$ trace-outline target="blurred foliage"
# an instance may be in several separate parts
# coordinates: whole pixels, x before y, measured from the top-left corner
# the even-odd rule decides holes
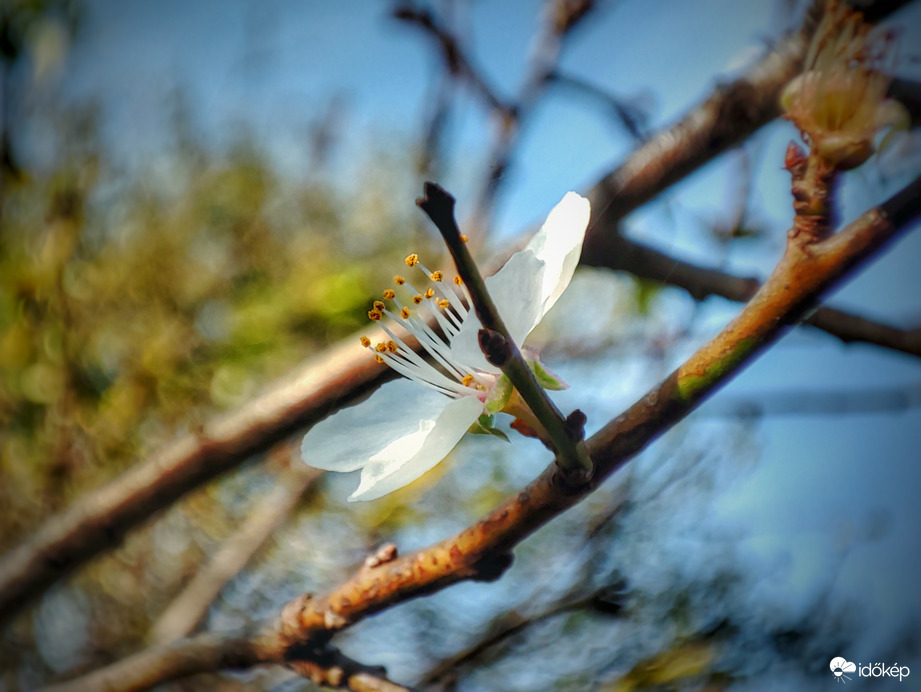
[[[249,135],[240,134],[226,152],[214,153],[197,144],[188,122],[176,120],[176,146],[131,175],[118,168],[99,140],[96,115],[90,108],[53,116],[60,146],[50,170],[31,171],[3,187],[0,211],[0,483],[0,552],[11,546],[44,517],[106,481],[156,447],[202,422],[208,414],[242,404],[266,381],[285,372],[317,350],[363,325],[364,308],[403,256],[413,205],[397,203],[384,175],[369,176],[360,200],[349,199],[314,174],[309,181],[285,179]],[[146,549],[131,542],[121,560],[130,562]],[[367,165],[395,166],[391,159]]]

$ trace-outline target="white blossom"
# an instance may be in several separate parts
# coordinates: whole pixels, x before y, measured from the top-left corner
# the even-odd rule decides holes
[[[325,470],[347,472],[361,469],[360,485],[348,500],[373,500],[412,482],[440,462],[472,426],[479,426],[484,417],[502,411],[520,415],[522,405],[507,378],[485,360],[476,340],[481,324],[470,306],[469,295],[459,279],[447,286],[442,272],[426,270],[414,253],[405,259],[408,267],[424,273],[424,290],[417,290],[410,279],[395,276],[396,289],[386,289],[382,301],[376,301],[368,316],[378,322],[388,338],[374,345],[364,336],[361,342],[382,361],[406,377],[384,385],[361,404],[342,409],[314,426],[302,440],[302,457],[307,464]],[[486,286],[514,341],[520,345],[567,288],[579,259],[590,212],[588,200],[571,191],[551,212],[540,231],[493,276],[486,279]],[[431,358],[431,363],[408,347],[386,318],[398,322],[415,337]],[[549,388],[562,386],[534,356],[528,356],[539,382]],[[438,325],[440,333],[429,327],[430,322]]]

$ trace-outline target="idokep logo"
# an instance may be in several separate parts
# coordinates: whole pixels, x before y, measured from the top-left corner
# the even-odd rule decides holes
[[[858,677],[878,678],[883,677],[897,678],[900,682],[911,674],[908,666],[901,666],[897,664],[889,665],[882,663],[865,664],[849,662],[844,657],[835,657],[830,662],[829,667],[835,677],[836,682],[845,683],[853,678],[850,674],[857,673]]]

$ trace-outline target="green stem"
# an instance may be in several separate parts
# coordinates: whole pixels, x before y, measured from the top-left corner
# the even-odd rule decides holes
[[[594,467],[581,436],[574,440],[567,429],[566,419],[542,389],[510,335],[489,294],[478,268],[468,250],[458,228],[454,214],[455,199],[441,187],[433,183],[425,183],[425,197],[417,199],[417,205],[424,210],[439,230],[454,260],[460,277],[469,291],[474,308],[484,330],[492,333],[491,337],[494,342],[499,334],[498,347],[484,350],[488,359],[507,376],[543,427],[557,454],[557,464],[567,475],[576,474],[583,479],[589,478]]]

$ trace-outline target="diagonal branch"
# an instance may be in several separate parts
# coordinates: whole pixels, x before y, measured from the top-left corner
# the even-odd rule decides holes
[[[187,435],[144,460],[107,486],[83,496],[78,502],[48,520],[36,532],[0,560],[0,623],[12,616],[53,583],[90,558],[119,543],[127,532],[189,491],[238,466],[244,460],[373,388],[392,373],[369,361],[366,352],[351,339],[312,359],[236,412],[208,423],[199,434]],[[616,228],[616,221],[777,116],[776,95],[793,74],[806,49],[801,37],[789,38],[741,79],[724,86],[680,122],[655,136],[590,192],[596,216],[586,240],[585,262],[604,262],[615,236],[603,230]],[[876,0],[870,6],[877,20],[907,4],[905,0]],[[748,106],[742,97],[754,98]]]
[[[712,95],[678,122],[653,136],[620,166],[600,180],[588,194],[593,210],[593,221],[586,238],[583,260],[588,263],[601,263],[617,249],[617,222],[690,173],[741,142],[780,114],[779,97],[786,84],[799,73],[809,39],[807,26],[802,31],[781,42],[741,78],[717,87]],[[869,21],[880,21],[908,4],[912,0],[885,0],[878,2],[857,2]]]
[[[498,96],[496,91],[487,81],[478,69],[474,68],[457,38],[445,27],[440,24],[428,9],[422,9],[406,4],[394,9],[393,16],[397,19],[420,28],[433,37],[437,42],[448,72],[465,80],[490,109],[498,113],[510,112],[511,108]]]
[[[557,455],[558,462],[563,472],[577,476],[591,473],[591,461],[588,457],[583,441],[585,416],[579,411],[569,418],[564,417],[537,381],[527,364],[518,346],[513,340],[488,291],[478,268],[466,247],[466,238],[460,232],[454,216],[455,199],[437,184],[425,183],[425,197],[417,200],[417,205],[424,210],[439,230],[454,261],[463,284],[467,287],[472,305],[483,328],[479,332],[480,344],[486,358],[492,365],[499,367],[522,397],[545,431]]]
[[[151,640],[158,643],[166,643],[191,633],[225,585],[242,570],[289,514],[310,486],[322,473],[302,463],[299,458],[291,458],[292,464],[281,472],[270,490],[249,513],[245,522],[221,547],[165,609],[151,629]],[[292,446],[283,445],[287,456],[294,457]]]
[[[762,285],[757,278],[732,275],[714,268],[705,267],[678,259],[620,234],[616,229],[610,233],[612,251],[604,257],[582,257],[583,264],[626,271],[636,276],[683,288],[696,300],[702,300],[710,296],[719,296],[737,302],[747,302]],[[822,307],[805,317],[803,322],[824,331],[846,343],[857,342],[869,343],[921,357],[921,327],[903,329],[830,307]]]
[[[591,493],[598,485],[698,406],[757,357],[843,279],[882,248],[921,215],[921,175],[900,192],[824,241],[804,244],[801,236],[792,236],[785,253],[770,277],[734,320],[665,379],[586,442],[595,466],[595,475],[578,489],[564,481],[558,466],[553,462],[532,483],[477,522],[454,536],[405,557],[397,557],[393,549],[368,562],[350,578],[322,597],[302,596],[286,604],[278,620],[249,638],[229,640],[239,652],[233,664],[243,666],[266,662],[265,652],[321,650],[333,635],[371,615],[418,596],[429,594],[464,580],[495,580],[512,563],[511,551],[520,541]],[[196,666],[190,655],[171,662],[183,645],[182,640],[169,648],[143,652],[91,675],[100,676],[113,669],[123,673],[120,685],[109,688],[110,692],[136,690],[197,672],[212,671],[222,659],[204,655]],[[132,677],[135,666],[159,657],[163,660],[158,679]],[[190,651],[213,639],[213,635],[200,635],[184,641]],[[76,681],[74,689],[88,689]]]
[[[474,207],[470,224],[476,231],[486,228],[493,204],[510,163],[523,123],[553,77],[565,37],[582,22],[595,6],[595,0],[548,0],[544,5],[542,24],[531,55],[525,77],[514,99],[502,100],[474,66],[455,36],[437,21],[430,11],[409,5],[400,5],[394,12],[395,18],[417,25],[436,40],[448,72],[467,81],[491,111],[497,123],[497,128],[486,164],[487,175]]]
[[[288,650],[279,647],[276,639],[253,634],[238,636],[212,634],[208,633],[175,643],[152,648],[125,660],[77,679],[44,688],[44,692],[88,692],[148,689],[167,679],[177,679],[197,672],[249,668],[256,665],[273,663],[286,665],[302,676],[326,688],[349,690],[353,692],[409,692],[409,688],[393,683],[387,679],[385,669],[378,666],[368,666],[351,659],[335,649],[327,647],[310,653],[309,658],[302,658],[296,648]],[[170,677],[163,678],[167,670]]]
[[[111,483],[85,495],[77,502],[48,520],[24,542],[4,556],[0,564],[0,622],[11,616],[49,585],[89,558],[118,543],[129,530],[186,493],[238,465],[244,460],[321,418],[333,407],[342,405],[391,375],[386,368],[379,368],[356,341],[350,339],[305,364],[277,385],[228,416],[211,421],[197,433],[185,436],[139,464]]]

